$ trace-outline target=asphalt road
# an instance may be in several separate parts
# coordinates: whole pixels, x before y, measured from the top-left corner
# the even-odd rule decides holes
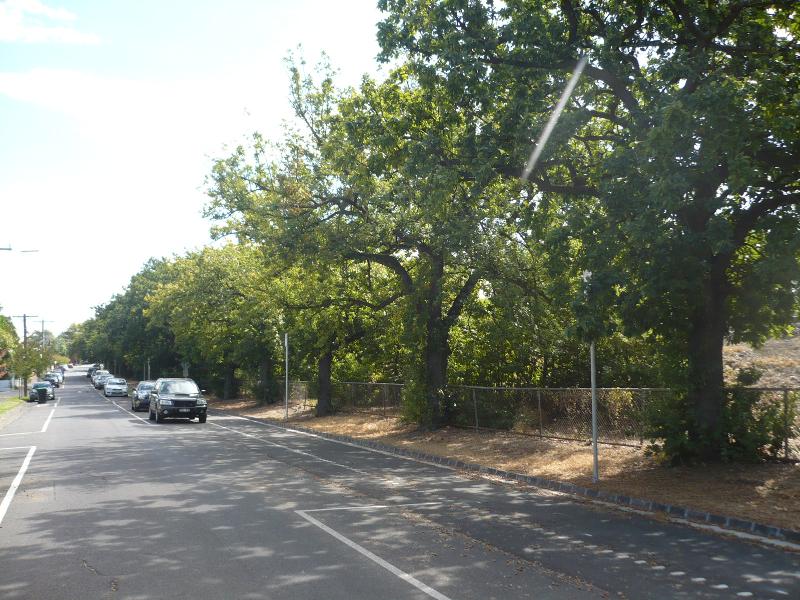
[[[90,386],[83,372],[70,372],[54,403],[25,405],[20,417],[0,430],[0,599],[225,599],[229,598],[354,599],[434,599],[727,598],[800,598],[800,554],[737,539],[728,538],[547,492],[462,475],[453,470],[331,441],[252,420],[212,413],[206,423],[178,421],[158,425],[148,422],[146,413],[130,413],[127,399],[107,400]]]

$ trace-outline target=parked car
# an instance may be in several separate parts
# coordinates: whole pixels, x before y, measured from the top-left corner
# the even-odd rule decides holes
[[[131,401],[131,410],[135,412],[149,407],[149,397],[150,393],[154,387],[155,383],[154,381],[140,381],[137,386],[133,391]]]
[[[59,384],[63,384],[64,380],[64,375],[63,370],[55,369],[57,370],[52,371],[53,374],[57,376],[59,380]]]
[[[127,380],[120,378],[112,378],[107,379],[104,385],[104,394],[106,397],[113,396],[126,396],[127,398],[128,393]]]
[[[53,387],[49,381],[39,381],[32,384],[29,394],[29,401],[35,401],[40,403],[44,403],[48,400],[55,400],[55,392]]]
[[[94,385],[95,389],[103,389],[107,381],[113,378],[113,375],[107,372],[95,377],[94,381],[95,381]]]
[[[102,375],[110,375],[110,372],[105,370],[97,369],[97,371],[96,369],[91,377],[92,383],[96,388],[97,386],[97,378],[101,376]]]
[[[99,368],[98,366],[92,365],[87,370],[86,378],[92,378],[94,374]]]
[[[149,396],[149,419],[160,423],[167,418],[180,418],[191,419],[197,417],[200,423],[206,422],[207,414],[207,402],[202,396],[202,392],[191,378],[161,378],[155,381],[154,387]]]
[[[53,387],[59,387],[61,381],[58,375],[54,372],[47,372],[42,379],[49,382]]]

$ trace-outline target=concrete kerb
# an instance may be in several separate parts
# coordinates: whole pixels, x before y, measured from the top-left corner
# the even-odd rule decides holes
[[[642,499],[530,475],[460,461],[454,459],[393,446],[370,440],[364,440],[339,434],[332,434],[309,428],[295,425],[287,426],[284,422],[262,418],[246,417],[251,420],[259,421],[288,430],[295,430],[333,441],[338,441],[416,460],[450,467],[461,470],[500,478],[554,491],[588,498],[652,513],[659,513],[689,521],[703,523],[750,534],[773,538],[800,545],[800,531],[763,524],[753,521],[707,512],[686,507],[670,505],[646,499]]]

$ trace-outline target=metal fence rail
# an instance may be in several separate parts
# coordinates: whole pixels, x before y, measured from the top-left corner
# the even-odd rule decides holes
[[[527,388],[460,386],[451,386],[452,416],[457,426],[485,429],[508,430],[527,435],[583,441],[591,439],[591,388]],[[639,446],[644,438],[645,408],[654,397],[672,394],[669,389],[657,388],[600,388],[597,390],[599,442]]]
[[[331,395],[334,411],[345,411],[378,414],[384,417],[398,414],[401,408],[404,384],[398,383],[344,382],[333,382]]]
[[[747,399],[743,406],[749,406],[754,419],[760,420],[769,424],[773,434],[781,441],[780,446],[771,449],[774,455],[789,459],[795,459],[800,460],[800,388],[745,387],[729,388],[731,400],[736,401],[737,397]]]
[[[450,422],[459,427],[508,431],[545,438],[585,441],[591,440],[591,388],[486,387],[482,386],[452,385],[443,396]],[[646,414],[649,407],[667,399],[676,392],[667,388],[597,388],[599,442],[609,444],[640,446],[646,439]],[[755,419],[770,419],[773,433],[781,442],[780,447],[771,449],[773,454],[800,460],[800,388],[751,388],[727,388],[729,401],[744,398]],[[382,417],[395,416],[401,414],[404,383],[334,381],[331,385],[331,399],[334,412],[357,412]],[[294,381],[289,383],[289,404],[295,412],[312,409],[316,404],[316,387],[308,381]],[[284,390],[282,385],[277,394],[279,402],[284,403]]]

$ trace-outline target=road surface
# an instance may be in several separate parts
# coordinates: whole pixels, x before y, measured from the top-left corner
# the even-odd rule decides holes
[[[143,413],[131,413],[128,399],[106,400],[79,371],[70,372],[54,403],[25,405],[19,417],[0,430],[0,599],[223,599],[230,598],[411,600],[641,598],[800,598],[800,554],[713,534],[558,494],[465,475],[456,471],[211,411],[207,424],[179,421],[156,425]]]

